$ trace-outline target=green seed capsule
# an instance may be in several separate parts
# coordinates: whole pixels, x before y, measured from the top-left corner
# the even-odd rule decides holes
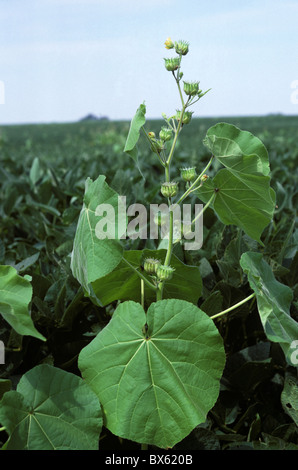
[[[159,134],[159,138],[163,141],[165,142],[170,140],[172,137],[172,129],[170,128],[162,127],[162,128]]]
[[[181,41],[175,42],[175,50],[177,54],[186,55],[188,53],[189,49],[189,43],[185,41],[179,40]]]
[[[183,114],[182,123],[183,124],[188,124],[191,120],[193,112],[187,112],[187,111]],[[181,120],[181,111],[177,111],[175,118],[176,118],[178,122]]]
[[[163,182],[161,188],[161,192],[164,197],[168,197],[168,198],[176,196],[178,192],[178,183],[174,182]]]
[[[174,57],[176,58],[165,59],[165,68],[169,71],[174,71],[178,69],[180,65],[180,58]]]
[[[175,269],[170,266],[160,265],[159,265],[157,269],[157,276],[160,281],[167,281],[171,279],[175,270]]]
[[[146,258],[144,262],[144,270],[149,274],[156,274],[158,266],[161,264],[160,260],[152,258]]]
[[[180,171],[182,179],[187,182],[193,181],[196,177],[197,176],[195,167],[190,167],[188,168],[181,168]]]
[[[188,82],[184,82],[184,91],[186,95],[190,96],[194,96],[198,94],[199,92],[199,82],[190,83]]]

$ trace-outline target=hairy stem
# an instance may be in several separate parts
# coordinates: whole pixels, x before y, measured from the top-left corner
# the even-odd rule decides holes
[[[144,310],[144,302],[145,298],[144,291],[144,281],[145,280],[141,279],[141,304]]]
[[[158,285],[158,287],[156,293],[156,301],[161,300],[162,300],[163,286],[163,284],[165,283],[161,282]]]
[[[164,166],[165,168],[165,176],[166,182],[170,182],[170,167],[176,145],[180,131],[182,127],[183,117],[189,101],[189,97],[186,103],[184,101],[180,85],[180,81],[179,76],[180,66],[177,72],[177,78],[173,72],[173,75],[177,84],[182,105],[182,109],[179,121],[177,126],[171,148],[167,159]],[[169,211],[169,241],[166,255],[164,263],[165,266],[169,266],[171,261],[172,253],[173,249],[174,219],[173,211]],[[160,282],[157,289],[156,296],[156,300],[162,300],[162,295],[164,282]],[[171,207],[171,197],[168,200],[168,206]],[[181,62],[181,55],[180,60]]]
[[[170,264],[172,254],[173,246],[173,235],[174,229],[173,231],[174,222],[174,218],[173,211],[169,211],[169,239],[166,257],[164,263],[164,265],[169,266]]]

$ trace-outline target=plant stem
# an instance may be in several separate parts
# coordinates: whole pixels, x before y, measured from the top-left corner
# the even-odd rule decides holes
[[[179,121],[177,129],[175,133],[174,139],[172,145],[168,158],[166,162],[166,167],[168,167],[169,168],[174,152],[180,130],[182,125],[182,121],[185,109],[185,107],[183,107],[181,113],[181,117]]]
[[[179,134],[182,127],[183,117],[189,101],[189,97],[186,103],[184,101],[180,85],[180,81],[179,76],[180,66],[176,77],[174,73],[173,74],[177,84],[181,100],[182,105],[182,109],[179,120],[177,128],[175,129],[175,133],[172,145],[167,159],[164,164],[165,170],[165,178],[166,182],[170,182],[170,167]],[[166,255],[164,263],[165,266],[169,266],[171,261],[173,247],[174,219],[173,211],[169,210],[169,241]],[[162,300],[162,295],[164,282],[159,282],[156,292],[156,300]],[[171,207],[171,198],[168,198],[168,206]],[[181,55],[180,60],[181,62]]]
[[[143,280],[146,285],[156,292],[157,289],[155,285],[153,284],[141,273],[130,263],[123,257],[123,259],[134,272]]]
[[[145,280],[141,279],[141,304],[144,310],[144,281]]]
[[[172,159],[173,157],[174,152],[178,137],[179,134],[182,126],[183,117],[188,104],[188,100],[185,104],[182,97],[182,102],[183,104],[179,121],[178,126],[176,130],[174,138],[170,152],[168,158],[166,162],[166,167],[168,166],[169,168]],[[177,82],[179,90],[180,94],[181,92],[179,82]]]
[[[165,266],[169,266],[170,264],[173,247],[173,235],[174,229],[173,231],[174,221],[174,217],[173,212],[171,209],[169,212],[169,239],[166,257],[164,263]]]
[[[183,97],[180,85],[180,80],[178,79],[176,79],[176,81],[178,88],[181,100],[182,106],[183,107],[185,107],[186,108]],[[179,70],[180,72],[180,67]]]
[[[170,166],[167,162],[165,165],[165,178],[166,182],[170,182]]]
[[[4,427],[0,427],[0,432],[2,432],[6,430],[6,428]]]
[[[214,315],[209,318],[214,319],[215,319],[220,317],[226,314],[242,305],[251,299],[255,297],[255,293],[252,294],[241,301],[225,310]]]
[[[156,293],[156,301],[161,300],[162,300],[163,284],[163,282],[160,282],[158,285],[158,287]]]

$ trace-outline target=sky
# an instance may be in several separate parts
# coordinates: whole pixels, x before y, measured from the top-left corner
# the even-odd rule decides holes
[[[175,57],[175,51],[165,49],[164,42],[168,36],[174,41],[184,40],[189,42],[189,52],[182,60],[183,81],[199,81],[201,90],[212,89],[192,109],[195,116],[243,116],[276,113],[298,115],[298,0],[169,0],[0,0],[0,124],[67,122],[76,121],[91,113],[99,117],[106,116],[113,120],[130,120],[141,103],[146,102],[147,118],[160,118],[162,114],[173,115],[181,103],[174,78],[164,67],[164,58]]]

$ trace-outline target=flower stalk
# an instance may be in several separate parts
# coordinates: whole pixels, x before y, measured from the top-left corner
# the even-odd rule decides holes
[[[174,155],[179,135],[184,125],[187,125],[191,120],[193,112],[188,111],[188,108],[204,96],[208,92],[202,92],[198,81],[192,82],[183,81],[183,90],[180,83],[183,76],[181,69],[182,58],[189,53],[189,43],[181,40],[174,43],[169,36],[165,42],[165,48],[169,50],[173,49],[177,55],[171,58],[165,58],[164,63],[166,70],[171,72],[175,80],[177,86],[182,108],[177,111],[175,115],[169,118],[163,113],[163,116],[167,123],[167,127],[162,127],[159,133],[159,139],[157,139],[154,132],[147,133],[142,126],[142,130],[152,150],[157,156],[164,170],[165,180],[161,187],[161,192],[163,196],[167,198],[169,209],[172,204],[172,200],[178,193],[178,183],[171,182],[171,165]],[[198,185],[203,183],[206,173],[212,162],[213,156],[203,171],[198,177],[194,168],[190,167],[181,172],[182,179],[186,182],[187,189],[177,202],[179,204],[193,191],[197,188]],[[174,243],[174,215],[172,210],[169,210],[169,222],[168,245],[164,263],[165,271],[171,271],[172,269],[170,265],[171,261]],[[163,284],[169,280],[166,276],[156,277],[156,287],[149,283],[156,292],[156,300],[162,300]],[[203,213],[214,199],[215,195],[214,193],[202,211]],[[166,143],[173,140],[168,154],[166,157]],[[157,268],[161,272],[161,265]],[[186,97],[184,98],[183,91]]]

